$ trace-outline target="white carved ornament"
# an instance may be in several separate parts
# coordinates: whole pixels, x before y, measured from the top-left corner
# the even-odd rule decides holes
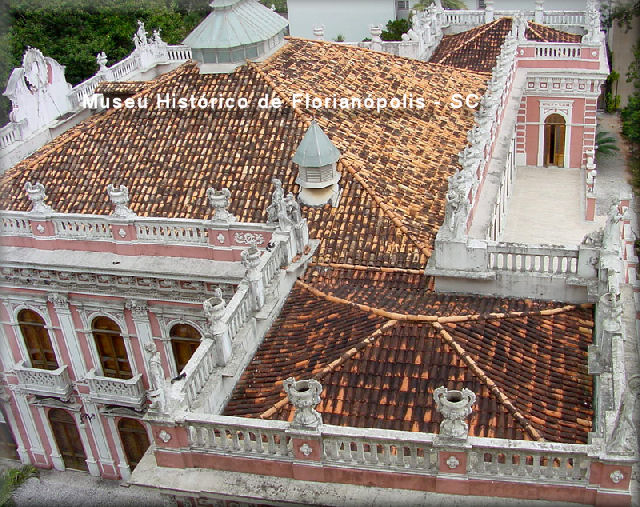
[[[245,232],[247,233],[235,233],[234,238],[237,244],[250,244],[254,243],[258,245],[264,244],[265,240],[264,235],[257,233]]]

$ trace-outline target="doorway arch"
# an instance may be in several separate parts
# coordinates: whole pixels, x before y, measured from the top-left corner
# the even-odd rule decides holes
[[[561,167],[565,167],[566,133],[567,126],[565,118],[560,114],[555,113],[548,115],[544,122],[544,142],[543,165],[546,167],[552,166]]]
[[[53,433],[54,438],[60,454],[63,460],[65,468],[88,471],[88,467],[86,461],[86,456],[80,435],[78,431],[74,417],[65,410],[57,408],[49,410],[48,417]]]
[[[147,450],[150,444],[147,433],[142,423],[134,419],[128,418],[122,418],[118,423],[118,430],[129,467],[133,471]]]

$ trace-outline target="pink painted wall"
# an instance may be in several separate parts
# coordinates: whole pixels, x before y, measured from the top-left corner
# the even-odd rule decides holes
[[[526,99],[526,104],[524,144],[526,151],[526,161],[527,165],[538,166],[538,156],[540,144],[544,142],[544,138],[540,136],[540,122],[544,122],[544,118],[540,118],[540,101],[571,101],[573,105],[571,115],[569,147],[565,146],[565,154],[569,153],[569,167],[578,168],[582,166],[583,162],[584,137],[585,131],[583,124],[585,123],[585,98],[573,98],[569,99],[561,96],[528,96]],[[565,156],[565,165],[567,161]]]

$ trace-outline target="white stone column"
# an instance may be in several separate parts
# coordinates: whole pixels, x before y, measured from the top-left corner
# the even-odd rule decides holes
[[[45,431],[45,435],[49,442],[51,449],[51,454],[50,456],[55,470],[61,471],[65,471],[65,466],[64,461],[59,451],[57,444],[53,435],[51,427],[45,411],[43,407],[38,407],[38,411],[40,415],[43,425]]]
[[[0,398],[4,403],[6,410],[2,413],[6,415],[7,423],[11,429],[14,438],[17,446],[17,452],[23,464],[31,464],[31,460],[24,444],[21,433],[14,415],[13,410],[9,402],[9,394],[3,393]]]
[[[258,312],[264,306],[265,298],[265,290],[261,272],[257,269],[260,262],[261,256],[254,241],[250,247],[241,253],[242,261],[243,266],[246,268],[246,274],[245,276],[249,284],[254,311]]]
[[[65,345],[69,353],[72,367],[76,380],[80,380],[85,377],[87,370],[79,344],[67,296],[56,293],[48,295],[48,300],[52,303],[59,321]]]
[[[485,23],[489,23],[493,21],[494,19],[494,0],[486,0],[485,3]]]
[[[88,434],[89,430],[86,423],[83,422],[80,412],[74,412],[74,416],[78,430],[85,452],[87,465],[89,472],[92,476],[100,476],[100,470],[90,445]],[[97,413],[95,413],[95,418],[99,417]],[[97,445],[98,440],[94,439]],[[85,409],[87,408],[85,404]]]
[[[218,366],[225,366],[231,357],[232,351],[232,345],[228,325],[223,319],[225,312],[226,304],[222,296],[222,292],[218,288],[214,296],[204,301],[203,305],[205,314],[207,317],[209,325],[209,329],[204,338],[214,339],[216,346],[216,361]],[[242,283],[237,290],[243,290]],[[244,290],[249,290],[246,284]]]
[[[139,343],[144,363],[143,367],[148,379],[149,363],[148,354],[145,347],[149,344],[153,344],[153,335],[148,315],[148,308],[146,304],[138,300],[127,300],[125,307],[130,310],[135,325],[136,333]]]
[[[26,431],[28,441],[26,443],[29,447],[32,453],[38,454],[44,456],[45,453],[41,439],[36,427],[30,407],[26,399],[26,397],[19,389],[14,387],[13,392],[20,419]]]
[[[122,444],[117,426],[113,417],[107,417],[107,422],[112,435],[118,456],[119,463],[118,467],[120,471],[120,474],[123,480],[128,480],[131,475],[131,470],[128,463]]]
[[[543,24],[544,12],[544,0],[536,0],[535,11],[535,22],[539,24]]]

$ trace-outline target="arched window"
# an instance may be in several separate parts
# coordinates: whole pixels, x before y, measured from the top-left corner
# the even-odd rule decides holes
[[[193,354],[200,344],[201,337],[200,334],[194,327],[187,324],[176,324],[171,328],[170,335],[177,372],[180,373],[184,368]]]
[[[93,320],[92,326],[92,330],[104,376],[124,379],[128,379],[132,377],[132,372],[123,338],[119,327],[114,321],[107,317],[98,317]]]
[[[49,334],[46,328],[43,318],[35,312],[29,309],[22,309],[18,315],[18,322],[27,350],[32,368],[52,370],[58,369],[58,365]]]

